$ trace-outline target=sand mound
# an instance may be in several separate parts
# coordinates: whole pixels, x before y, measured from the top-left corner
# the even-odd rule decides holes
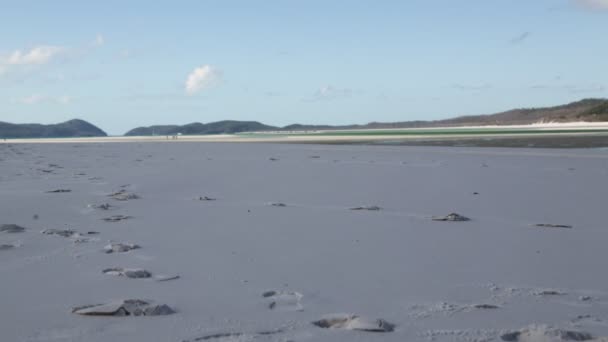
[[[152,316],[169,315],[176,312],[170,307],[164,304],[153,304],[146,301],[135,299],[128,299],[106,304],[97,304],[78,307],[72,309],[72,313],[90,316]]]
[[[388,322],[382,319],[370,319],[348,314],[334,314],[317,321],[312,322],[313,325],[323,328],[327,328],[351,330],[356,330],[372,332],[390,332],[394,331],[395,325]]]

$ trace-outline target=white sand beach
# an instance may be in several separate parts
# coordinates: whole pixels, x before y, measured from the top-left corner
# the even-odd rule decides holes
[[[608,191],[608,149],[530,149],[296,145],[292,144],[118,143],[70,143],[56,144],[0,144],[0,225],[6,225],[0,235],[0,341],[538,341],[601,340],[608,335],[608,300],[606,198]],[[462,222],[436,221],[453,212],[470,219]],[[91,304],[109,304],[102,307],[79,308]],[[124,316],[96,316],[101,312]]]

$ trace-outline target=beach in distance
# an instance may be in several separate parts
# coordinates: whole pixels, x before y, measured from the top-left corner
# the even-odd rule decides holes
[[[364,145],[338,144],[239,143],[192,141],[180,136],[177,143],[123,137],[110,144],[104,140],[10,141],[0,143],[0,341],[214,341],[608,341],[608,299],[606,195],[608,191],[608,148],[567,149]]]

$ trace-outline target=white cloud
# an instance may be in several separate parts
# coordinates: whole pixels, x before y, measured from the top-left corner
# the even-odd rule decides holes
[[[40,95],[36,94],[35,94],[19,99],[16,102],[23,104],[30,105],[42,104],[43,103],[50,104],[57,104],[66,105],[72,102],[72,98],[68,96],[61,96],[57,97]]]
[[[192,95],[204,89],[207,89],[217,84],[221,81],[222,75],[221,71],[210,65],[204,65],[194,69],[188,76],[185,85],[185,90],[188,95]]]
[[[32,48],[28,51],[16,50],[10,54],[7,58],[3,59],[0,63],[7,65],[36,65],[45,64],[49,62],[65,50],[65,48],[56,46],[40,46]]]
[[[581,6],[591,9],[604,10],[608,10],[608,0],[573,0],[575,3]]]
[[[96,39],[92,42],[92,46],[96,47],[100,47],[100,46],[104,45],[105,41],[104,37],[103,35],[98,33],[95,38]]]
[[[28,50],[14,50],[14,51],[4,55],[0,55],[0,76],[15,68],[25,68],[33,66],[38,66],[47,64],[51,62],[66,51],[66,48],[58,46],[41,45],[41,46],[34,47]]]

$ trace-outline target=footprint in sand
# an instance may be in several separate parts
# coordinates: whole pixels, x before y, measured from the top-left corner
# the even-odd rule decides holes
[[[483,303],[485,304],[477,304],[471,305],[472,308],[477,309],[488,310],[499,309],[500,307],[500,306],[492,304],[487,304]]]
[[[198,200],[201,201],[214,201],[217,199],[215,198],[214,198],[206,196],[199,196]]]
[[[163,282],[180,279],[180,275],[157,275],[153,277],[152,273],[144,269],[138,268],[130,268],[115,267],[102,270],[102,273],[108,275],[120,277],[124,277],[134,279],[142,279],[153,278],[159,282]]]
[[[559,329],[544,325],[532,325],[516,331],[507,332],[500,335],[500,339],[503,341],[514,342],[528,342],[545,341],[549,342],[568,341],[608,341],[608,337],[596,337],[589,333],[580,331]]]
[[[570,225],[560,224],[542,223],[538,223],[540,224],[536,224],[532,225],[535,227],[546,228],[554,228],[571,229],[574,227]]]
[[[263,337],[267,337],[285,332],[283,329],[278,329],[276,330],[260,331],[252,333],[234,332],[227,332],[211,334],[195,338],[191,340],[185,340],[181,342],[210,341],[208,340],[217,341],[248,341],[256,339]]]
[[[119,190],[119,191],[109,194],[108,197],[110,197],[116,200],[121,201],[126,201],[141,198],[137,194],[131,193],[123,189]]]
[[[492,310],[499,309],[500,306],[490,303],[466,304],[461,304],[442,302],[431,304],[417,304],[410,307],[410,316],[418,319],[427,318],[438,315],[449,316],[453,315],[457,313],[470,312],[478,310]]]
[[[86,207],[99,210],[109,210],[116,207],[111,205],[108,203],[103,203],[101,204],[90,204]]]
[[[113,216],[102,218],[103,221],[110,222],[117,222],[129,219],[133,218],[131,217],[133,216],[121,215],[113,215]]]
[[[159,282],[165,282],[179,279],[182,278],[178,275],[158,275],[154,278]]]
[[[532,291],[532,294],[536,296],[546,297],[549,296],[562,296],[567,294],[568,293],[559,290],[551,289],[539,289],[541,290],[536,290]]]
[[[107,275],[118,276],[136,279],[146,278],[150,278],[152,275],[150,272],[144,269],[136,268],[126,268],[116,267],[114,268],[103,269],[102,273]]]
[[[77,231],[67,229],[63,230],[59,229],[46,229],[40,232],[43,234],[48,235],[54,235],[67,238],[75,237],[76,236],[80,236],[80,235]]]
[[[155,304],[147,301],[136,299],[128,299],[104,304],[99,304],[87,305],[73,308],[71,313],[88,316],[154,316],[169,315],[176,312],[170,307],[164,304]]]
[[[14,249],[16,246],[12,244],[0,244],[0,251],[11,250],[9,249]]]
[[[470,218],[464,216],[456,213],[451,213],[443,217],[433,216],[432,219],[434,221],[442,221],[459,222],[470,221]]]
[[[391,332],[395,330],[395,325],[382,319],[371,319],[349,314],[332,314],[311,323],[317,327],[324,328],[365,331],[370,332]]]
[[[284,203],[280,202],[270,202],[266,205],[276,207],[285,207],[288,206]]]
[[[442,329],[438,330],[429,330],[416,334],[420,337],[426,340],[431,341],[435,341],[439,339],[449,341],[495,341],[496,339],[497,332],[492,330],[483,329],[467,330],[468,329],[461,330],[457,330]]]
[[[0,225],[0,233],[20,233],[25,232],[26,228],[23,227],[15,224],[4,224]]]
[[[53,235],[71,239],[76,243],[85,243],[91,241],[97,241],[97,238],[92,239],[83,235],[85,235],[98,235],[99,233],[94,231],[90,231],[85,234],[82,234],[76,231],[68,229],[46,229],[40,232],[46,235]]]
[[[122,253],[141,248],[139,245],[128,243],[111,243],[104,247],[104,252],[109,254],[112,253]]]
[[[279,291],[271,290],[263,293],[262,296],[264,298],[268,301],[267,307],[272,310],[287,311],[303,311],[304,308],[301,303],[303,296],[301,293],[294,291]]]
[[[373,205],[368,205],[370,206],[362,206],[354,207],[350,208],[350,210],[357,211],[363,211],[361,210],[370,211],[377,211],[381,210],[381,207]]]

